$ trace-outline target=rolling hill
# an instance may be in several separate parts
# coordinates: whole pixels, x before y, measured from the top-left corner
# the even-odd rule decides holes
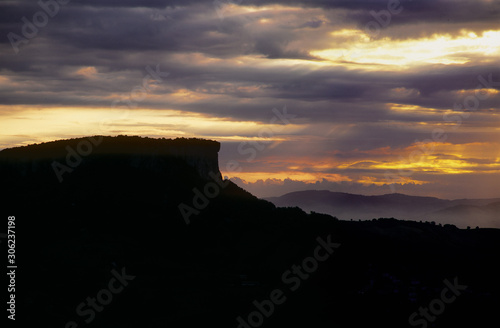
[[[182,139],[168,140],[121,136],[103,138],[93,151],[85,151],[88,138],[72,139],[0,151],[0,179],[3,188],[0,211],[5,221],[0,231],[0,244],[5,255],[7,217],[15,217],[17,269],[16,276],[16,326],[57,327],[71,328],[84,327],[170,327],[183,328],[213,326],[226,328],[269,327],[352,327],[379,326],[390,328],[407,326],[410,315],[440,295],[446,279],[466,285],[468,289],[433,323],[435,327],[485,327],[496,319],[500,296],[497,260],[500,247],[500,229],[459,229],[455,226],[388,219],[364,221],[341,221],[327,214],[307,213],[297,207],[283,208],[257,198],[229,181],[220,181],[217,159],[219,144],[213,141]],[[486,211],[497,209],[498,204],[484,205],[481,201],[457,204],[433,198],[417,198],[401,195],[385,195],[385,204],[401,211],[407,208],[437,210],[443,205],[478,207]],[[363,212],[383,210],[380,199],[342,193],[334,204],[352,206],[364,200]],[[60,181],[53,169],[55,161],[72,168]],[[197,210],[187,223],[179,209],[182,203]],[[315,199],[329,200],[333,196],[326,192],[312,192],[316,197],[301,197],[312,204]],[[225,185],[215,194],[214,187],[221,184]],[[288,196],[297,201],[301,198],[297,195]]]
[[[327,191],[310,190],[289,193],[279,197],[264,198],[278,206],[297,206],[306,211],[311,211],[329,214],[344,220],[367,220],[382,217],[392,217],[400,219],[423,221],[432,221],[443,224],[453,224],[462,228],[469,226],[475,226],[495,228],[500,228],[500,212],[498,204],[500,199],[467,199],[449,200],[430,197],[411,196],[397,193],[373,196],[369,196]]]

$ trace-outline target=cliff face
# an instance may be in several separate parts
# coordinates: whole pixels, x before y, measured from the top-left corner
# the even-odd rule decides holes
[[[15,273],[20,282],[16,303],[22,314],[18,319],[27,327],[87,327],[89,323],[95,328],[177,327],[184,328],[212,326],[235,328],[239,322],[235,318],[253,318],[259,312],[267,327],[361,327],[376,326],[400,328],[408,325],[408,316],[433,300],[439,300],[445,278],[458,287],[466,284],[468,289],[451,304],[446,304],[446,311],[436,322],[435,328],[460,327],[488,327],[495,321],[500,297],[499,270],[496,261],[500,247],[500,229],[460,230],[454,227],[390,219],[359,222],[338,221],[327,215],[315,213],[307,214],[299,208],[278,208],[254,197],[228,181],[215,197],[204,176],[217,168],[218,142],[190,139],[164,140],[134,137],[95,137],[61,141],[0,151],[0,179],[3,189],[0,205],[3,219],[15,215],[15,228],[9,225],[19,238],[14,248],[23,266]],[[179,208],[180,203],[192,207],[189,226]],[[59,183],[52,165],[55,161],[64,181]],[[270,311],[270,303],[276,311],[268,318],[262,311]],[[454,296],[449,290],[445,297]],[[101,314],[94,306],[104,309]]]
[[[26,178],[34,175],[45,174],[52,170],[55,181],[63,182],[66,177],[80,168],[104,159],[112,157],[118,158],[124,164],[136,169],[145,169],[154,172],[168,172],[172,175],[178,174],[177,169],[181,169],[183,163],[195,170],[201,179],[207,180],[215,178],[222,179],[218,164],[218,152],[220,148],[220,143],[208,140],[179,138],[175,139],[158,139],[122,136],[112,137],[96,136],[92,137],[64,140],[7,149],[0,151],[0,174],[6,174]]]
[[[211,141],[203,141],[197,140],[191,144],[187,143],[177,143],[171,146],[169,150],[171,154],[175,157],[183,159],[188,165],[196,169],[196,170],[201,177],[205,179],[211,179],[213,178],[212,174],[218,178],[223,179],[219,169],[218,160],[218,153],[220,149],[220,143]]]

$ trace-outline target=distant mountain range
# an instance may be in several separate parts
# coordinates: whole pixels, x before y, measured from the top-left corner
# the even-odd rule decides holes
[[[185,328],[215,326],[222,328],[269,327],[370,327],[399,328],[408,326],[410,315],[442,294],[445,280],[468,288],[433,324],[433,328],[486,327],[496,321],[500,298],[499,269],[497,264],[500,229],[459,229],[455,226],[388,219],[349,221],[354,209],[365,217],[419,215],[430,212],[450,216],[455,224],[457,213],[465,212],[498,213],[498,200],[469,200],[455,201],[401,195],[365,196],[317,191],[288,194],[274,201],[324,212],[335,209],[338,220],[327,214],[307,213],[296,207],[278,207],[247,192],[228,180],[222,181],[218,163],[219,142],[196,139],[158,139],[123,136],[92,136],[0,150],[0,179],[3,189],[0,205],[0,245],[7,245],[7,233],[19,237],[14,250],[19,256],[20,269],[16,273],[16,326],[109,328],[164,327]],[[185,208],[190,208],[187,222]]]
[[[289,193],[278,197],[264,198],[278,206],[284,207],[297,206],[304,210],[330,214],[342,220],[358,219],[365,220],[382,217],[421,221],[432,221],[443,224],[452,224],[463,229],[467,226],[476,227],[500,228],[500,198],[488,199],[465,199],[449,200],[430,197],[411,196],[397,193],[373,196],[369,196],[322,190],[310,190]]]

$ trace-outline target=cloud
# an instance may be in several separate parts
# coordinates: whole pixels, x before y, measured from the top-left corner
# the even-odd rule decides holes
[[[170,75],[148,92],[137,108],[131,108],[135,120],[117,123],[114,131],[159,135],[165,131],[222,139],[221,161],[239,160],[247,174],[301,174],[305,180],[322,174],[331,179],[380,182],[383,174],[372,163],[392,163],[420,140],[430,139],[435,129],[444,129],[449,147],[474,143],[486,144],[498,139],[500,88],[499,58],[500,3],[495,1],[443,0],[401,1],[402,11],[387,16],[388,1],[318,1],[246,0],[226,6],[221,20],[212,1],[123,0],[75,0],[63,6],[15,53],[9,40],[9,32],[23,37],[23,25],[42,9],[35,1],[5,1],[0,6],[0,115],[10,121],[33,113],[32,109],[49,114],[60,108],[84,109],[97,116],[108,116],[113,100],[129,96],[149,73],[146,67],[157,67]],[[285,107],[297,117],[289,127],[275,136],[276,143],[260,153],[258,162],[248,164],[238,151],[239,142],[253,140],[272,115],[272,109]],[[191,124],[169,123],[162,120],[171,111],[182,112],[184,118],[200,117],[209,123],[196,128]],[[499,156],[483,144],[489,152],[485,158],[475,154],[460,159],[482,171]],[[458,151],[441,151],[435,160],[443,164],[458,160]],[[417,178],[429,185],[444,177],[434,172],[427,178]],[[372,21],[380,25],[378,34],[368,33],[366,27]],[[478,107],[467,114],[463,112],[464,105],[473,104],[478,99]],[[68,131],[62,128],[51,135],[64,135]],[[3,135],[4,140],[20,140],[9,135]],[[23,130],[16,134],[24,137],[31,133]],[[239,128],[228,129],[230,123]]]

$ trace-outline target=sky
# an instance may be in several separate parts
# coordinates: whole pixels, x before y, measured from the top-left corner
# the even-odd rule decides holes
[[[94,135],[136,135],[152,137],[196,137],[220,141],[219,161],[222,174],[259,197],[277,196],[292,191],[312,189],[338,191],[371,195],[395,192],[452,199],[500,197],[500,1],[490,0],[353,0],[306,0],[302,1],[258,0],[207,1],[195,0],[40,0],[2,0],[0,4],[0,149],[54,140]]]

